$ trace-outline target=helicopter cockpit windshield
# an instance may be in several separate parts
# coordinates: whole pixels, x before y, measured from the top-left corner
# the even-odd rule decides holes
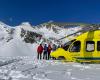
[[[64,44],[63,48],[66,52],[67,51],[69,47],[76,39],[72,40]]]

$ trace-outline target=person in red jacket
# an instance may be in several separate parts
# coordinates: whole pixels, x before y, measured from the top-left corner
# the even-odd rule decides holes
[[[50,43],[48,46],[48,61],[50,58],[50,54],[52,49]]]
[[[37,49],[37,54],[38,52],[37,59],[41,59],[43,50],[42,44],[40,44]]]

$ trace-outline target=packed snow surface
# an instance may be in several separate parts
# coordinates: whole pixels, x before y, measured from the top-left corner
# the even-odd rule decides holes
[[[0,80],[100,80],[100,64],[88,64],[72,63],[65,63],[60,61],[56,61],[48,60],[50,61],[42,60],[41,61],[36,59],[35,59],[31,57],[27,57],[27,56],[25,57],[18,57],[15,59],[19,59],[19,61],[16,61],[12,63],[2,66],[0,66]],[[14,59],[14,58],[13,58],[7,57],[9,58],[5,58],[5,60]],[[0,61],[3,61],[4,63],[4,58],[0,58]]]

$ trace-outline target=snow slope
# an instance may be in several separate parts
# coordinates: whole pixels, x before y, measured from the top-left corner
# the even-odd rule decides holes
[[[14,56],[12,57],[17,56],[34,56],[36,52],[36,50],[35,52],[37,44],[35,43],[33,44],[27,43],[26,44],[24,40],[23,42],[23,37],[22,39],[20,35],[21,33],[21,28],[24,28],[25,30],[32,31],[32,27],[28,27],[30,26],[28,24],[24,24],[24,23],[21,25],[17,26],[12,29],[14,29],[14,33],[10,34],[7,34],[9,33],[5,30],[8,29],[9,29],[9,31],[13,28],[3,23],[2,24],[1,26],[0,24],[0,35],[3,35],[1,36],[0,37],[4,36],[2,37],[4,37],[3,40],[0,41],[0,56]],[[12,37],[13,39],[9,41],[7,41],[8,36],[9,37]],[[6,25],[5,27],[3,26]]]

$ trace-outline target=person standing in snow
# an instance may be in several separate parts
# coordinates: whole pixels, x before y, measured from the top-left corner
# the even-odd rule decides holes
[[[46,59],[47,60],[48,53],[48,49],[47,44],[45,44],[43,50],[44,48],[43,59]]]
[[[40,44],[37,49],[37,54],[38,52],[37,59],[39,59],[41,60],[43,49],[42,44]]]
[[[50,54],[52,49],[50,43],[48,46],[48,61],[50,58]]]

